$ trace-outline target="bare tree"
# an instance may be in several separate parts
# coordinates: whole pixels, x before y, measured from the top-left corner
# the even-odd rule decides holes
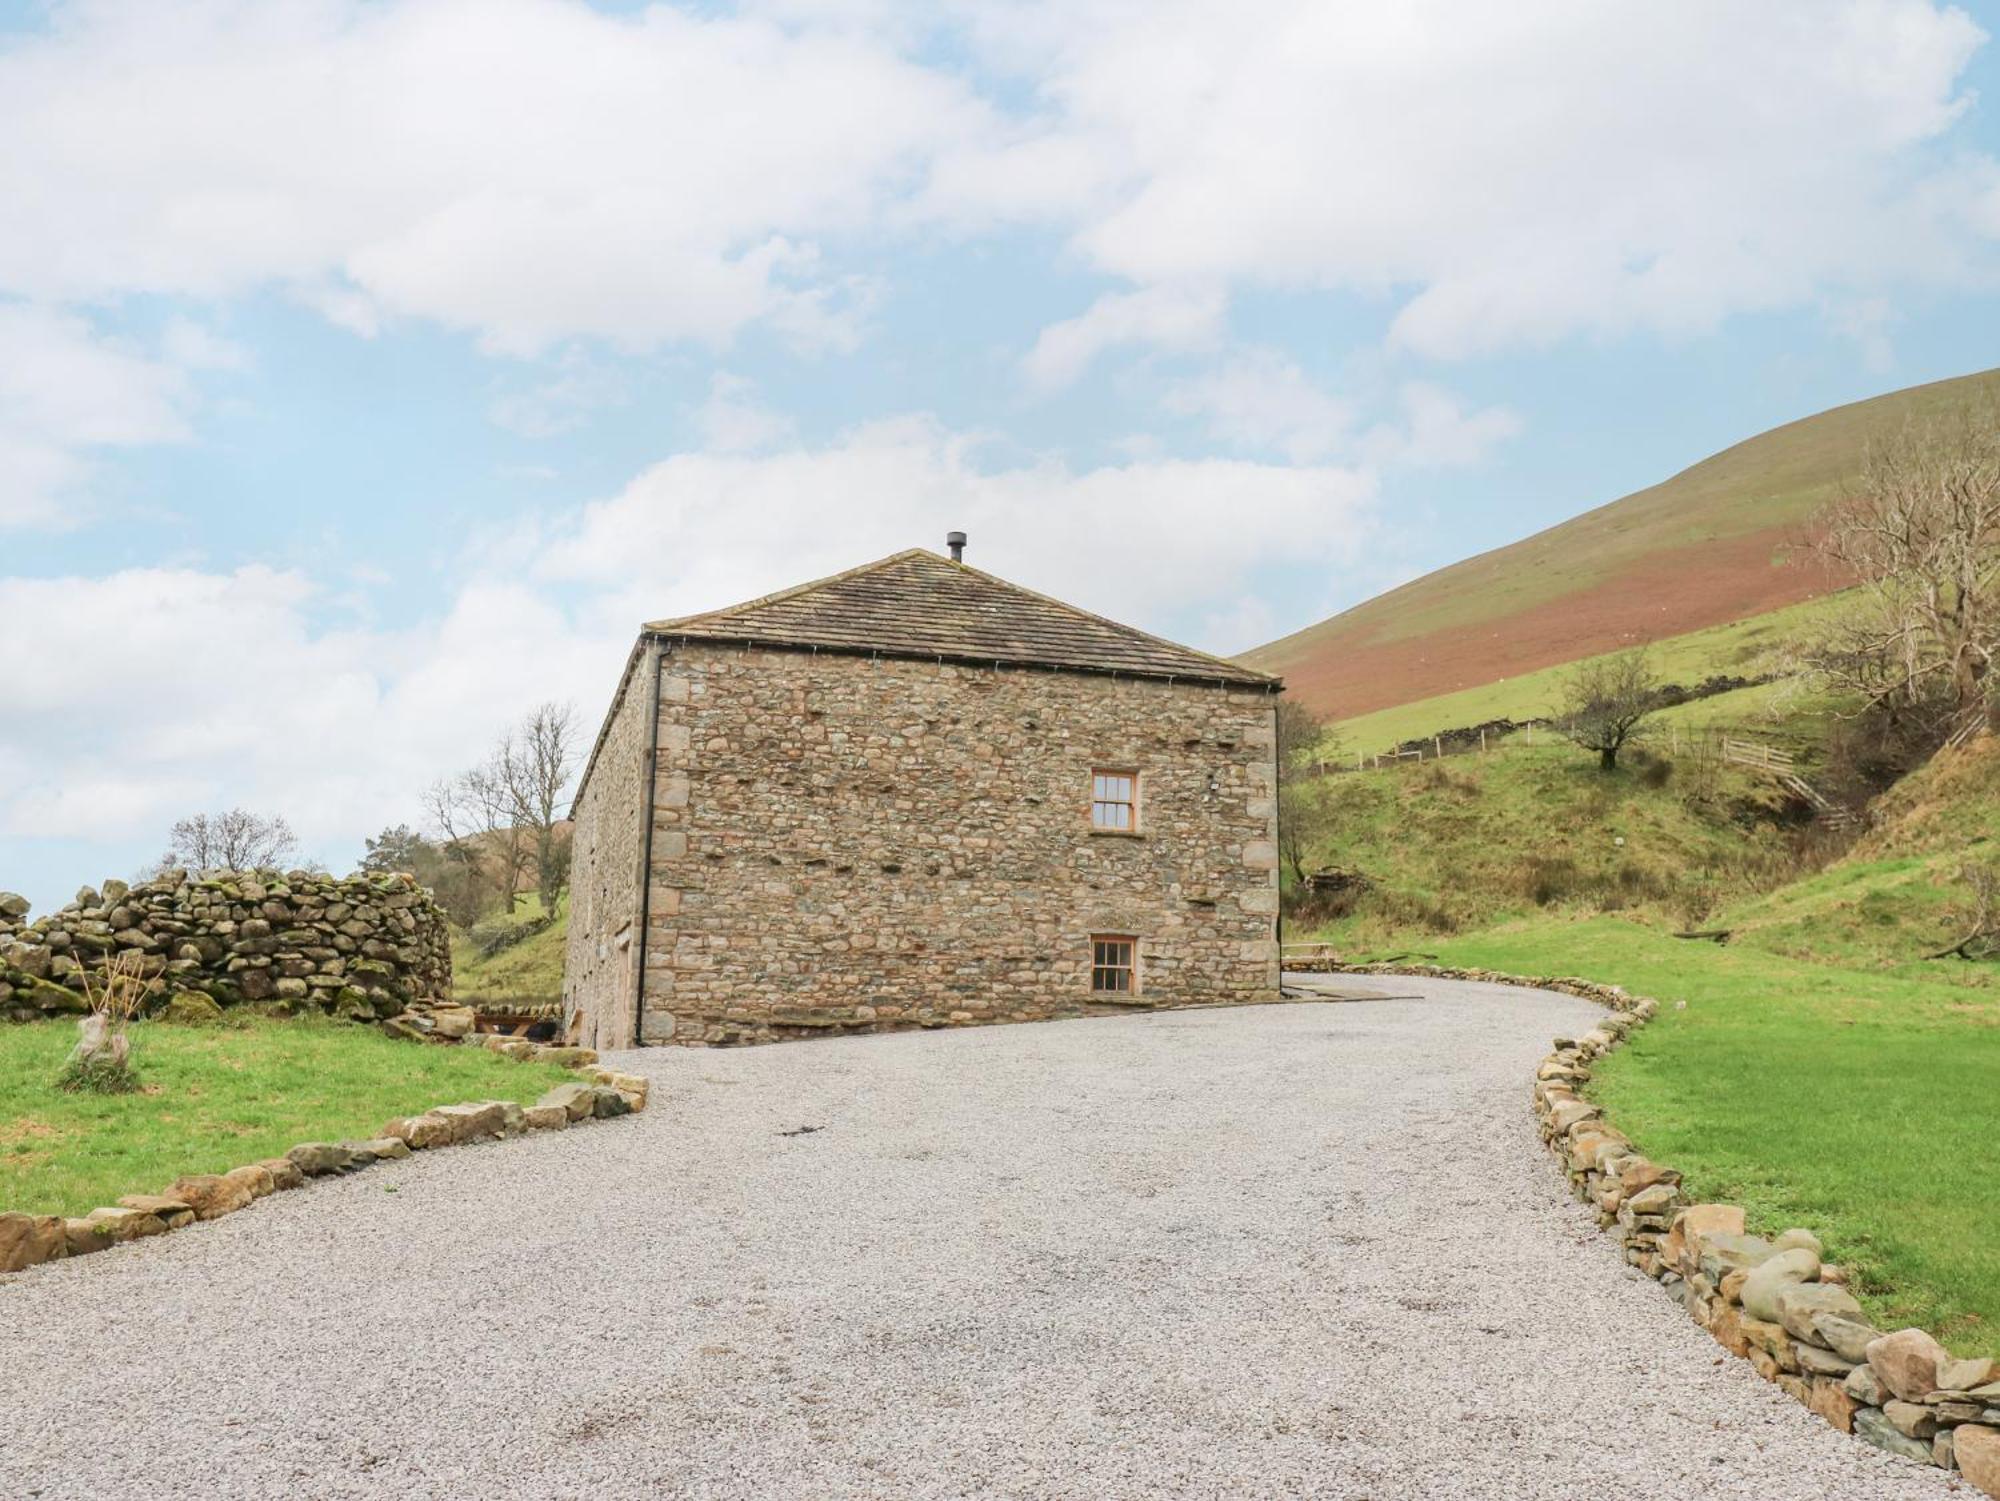
[[[578,733],[573,705],[547,702],[532,710],[498,748],[494,764],[499,770],[515,827],[523,831],[532,848],[532,856],[543,913],[552,917],[568,879],[569,845],[559,836],[566,796],[576,766]]]
[[[1815,550],[1858,587],[1803,653],[1809,668],[1861,698],[1865,709],[1900,714],[1930,701],[1941,701],[1952,718],[1962,719],[1985,707],[1996,653],[2000,653],[2000,406],[1983,406],[1911,423],[1895,437],[1870,449],[1862,474],[1848,493],[1816,516]]]
[[[178,820],[170,830],[168,848],[160,863],[164,867],[180,865],[199,870],[218,869],[244,870],[276,865],[296,851],[299,840],[282,816],[266,817],[238,807],[218,814],[198,813]]]
[[[434,784],[425,793],[426,811],[442,842],[442,857],[458,867],[473,887],[490,890],[509,913],[513,912],[523,877],[532,869],[545,914],[552,916],[567,882],[570,849],[562,834],[567,793],[577,762],[578,736],[573,706],[546,702],[527,714],[518,726],[501,737],[483,763]]]
[[[1601,770],[1615,771],[1621,750],[1634,739],[1644,718],[1659,706],[1657,684],[1643,648],[1581,662],[1564,680],[1562,700],[1555,716],[1559,731],[1580,746],[1598,753]]]
[[[457,867],[472,890],[489,892],[493,900],[511,914],[516,904],[521,877],[528,865],[529,849],[523,830],[515,823],[513,803],[497,752],[481,765],[433,783],[424,794],[426,811],[441,838],[443,859]],[[476,911],[487,910],[483,899],[472,903]]]

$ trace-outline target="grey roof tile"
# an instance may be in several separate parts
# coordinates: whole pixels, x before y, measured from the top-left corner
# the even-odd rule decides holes
[[[931,657],[1273,686],[1277,678],[1122,625],[921,549],[911,549],[859,568],[727,608],[648,624],[647,631],[661,636],[914,657]]]

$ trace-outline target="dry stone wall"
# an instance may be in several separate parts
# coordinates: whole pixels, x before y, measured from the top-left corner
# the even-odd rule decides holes
[[[1954,1357],[1922,1328],[1884,1332],[1870,1325],[1840,1266],[1822,1260],[1823,1245],[1808,1229],[1790,1229],[1770,1239],[1748,1234],[1745,1211],[1737,1205],[1687,1203],[1679,1172],[1649,1160],[1582,1093],[1593,1064],[1656,1014],[1658,1003],[1614,987],[1571,978],[1534,978],[1430,965],[1325,965],[1311,966],[1353,973],[1387,973],[1527,986],[1575,995],[1611,1007],[1611,1014],[1580,1038],[1558,1038],[1537,1072],[1532,1098],[1545,1141],[1580,1199],[1595,1210],[1601,1227],[1618,1238],[1626,1261],[1660,1283],[1717,1342],[1835,1427],[1904,1460],[1955,1470],[1987,1496],[2000,1497],[2000,1359]]]
[[[1044,1018],[1122,1009],[1270,1000],[1278,990],[1274,697],[1261,688],[682,643],[662,658],[644,986],[643,1041],[705,1044]],[[578,887],[593,886],[603,857],[615,881],[627,852],[611,809],[635,793],[596,783],[603,761],[579,806]],[[1092,832],[1092,769],[1138,773],[1139,832],[1129,835]],[[1091,992],[1092,934],[1135,936],[1139,982],[1129,995]],[[571,979],[584,1042],[621,1047],[616,1013]],[[599,922],[573,929],[571,953],[614,939]],[[622,704],[640,702],[638,673]]]
[[[87,1009],[80,977],[118,955],[132,955],[156,987],[155,1007],[180,1011],[264,1001],[372,1022],[410,1015],[414,1021],[451,997],[451,966],[445,918],[426,890],[407,874],[334,876],[272,870],[189,872],[174,870],[133,886],[116,879],[82,891],[62,910],[31,920],[26,900],[0,892],[0,1016],[19,1021]]]

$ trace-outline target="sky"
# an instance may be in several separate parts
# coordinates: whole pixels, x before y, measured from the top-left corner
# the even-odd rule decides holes
[[[557,0],[0,0],[0,884],[46,907],[158,857],[176,817],[239,805],[288,819],[308,856],[340,870],[536,702],[568,701],[595,727],[640,621],[723,605],[967,530],[968,561],[1105,614],[1223,653],[1282,636],[1416,575],[1600,505],[1772,425],[1866,395],[2000,364],[2000,7],[1911,0],[1512,0],[986,0],[770,0],[678,6]]]

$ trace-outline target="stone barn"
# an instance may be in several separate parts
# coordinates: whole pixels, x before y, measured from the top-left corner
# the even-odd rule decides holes
[[[565,1004],[572,1037],[598,1049],[668,1042],[710,1044],[1271,999],[1279,988],[1275,679],[1085,612],[964,565],[955,533],[952,560],[918,549],[753,602],[643,627],[576,793]]]

